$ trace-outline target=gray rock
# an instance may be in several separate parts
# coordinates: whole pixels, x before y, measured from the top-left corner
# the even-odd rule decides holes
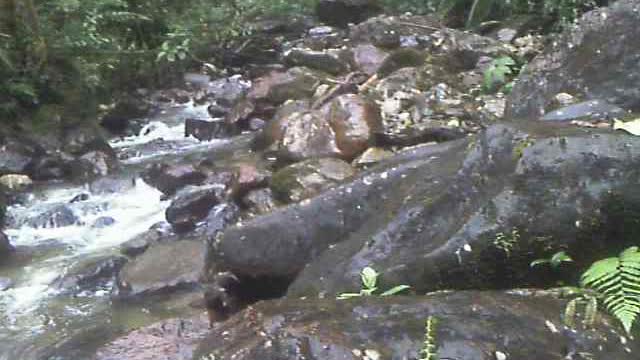
[[[197,241],[184,240],[166,243],[155,244],[142,254],[125,265],[119,273],[117,285],[118,289],[117,294],[118,298],[127,298],[154,295],[197,286],[204,263],[205,249],[205,242]]]
[[[69,226],[78,223],[79,219],[74,213],[68,205],[61,204],[63,205],[58,205],[40,214],[33,218],[27,220],[27,225],[36,228],[55,228]]]
[[[363,96],[352,94],[346,94],[337,97],[323,107],[320,111],[325,117],[335,133],[336,139],[336,143],[341,152],[343,158],[351,160],[364,151],[373,143],[374,134],[383,130],[383,124],[380,109],[377,104],[362,97]]]
[[[621,108],[607,103],[607,102],[600,100],[591,100],[566,106],[548,113],[543,116],[540,120],[545,121],[560,121],[583,120],[599,120],[597,121],[609,120],[615,117],[624,115],[625,111]]]
[[[167,195],[173,195],[178,190],[189,185],[201,185],[206,178],[205,174],[192,165],[188,164],[171,165],[155,163],[146,168],[142,175],[142,179],[148,184],[156,188]]]
[[[126,257],[120,256],[102,256],[104,257],[92,258],[83,260],[66,271],[64,275],[53,282],[53,286],[67,293],[74,293],[85,290],[93,291],[107,287],[114,281],[117,274],[127,261]]]
[[[220,202],[220,197],[221,187],[215,186],[192,187],[194,186],[187,187],[177,194],[175,199],[166,210],[166,218],[176,232],[185,232],[194,228],[198,222],[204,219],[212,208]]]
[[[242,199],[242,205],[251,213],[258,215],[266,214],[271,212],[277,208],[277,205],[274,196],[273,192],[268,188],[264,189],[260,189],[251,191]]]
[[[115,218],[109,217],[99,217],[99,218],[95,220],[92,226],[94,228],[103,228],[111,226],[115,224],[116,222]]]
[[[567,92],[585,100],[600,99],[625,110],[640,111],[640,89],[637,85],[640,80],[640,71],[638,65],[640,58],[640,27],[637,26],[640,21],[639,4],[637,0],[622,0],[614,3],[609,7],[598,9],[585,14],[579,21],[577,26],[572,26],[550,47],[528,64],[518,79],[509,97],[506,114],[507,118],[537,119],[549,111],[555,95],[560,92]]]
[[[340,51],[317,51],[295,48],[287,52],[284,58],[286,63],[292,66],[303,66],[308,68],[325,72],[332,75],[337,75],[345,73],[349,70],[349,65],[347,61],[340,56]]]

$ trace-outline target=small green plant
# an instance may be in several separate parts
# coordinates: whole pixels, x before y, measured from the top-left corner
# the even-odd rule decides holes
[[[517,64],[515,60],[507,55],[499,58],[494,59],[489,66],[484,72],[483,88],[488,92],[494,91],[508,84],[508,77],[517,73]]]
[[[638,247],[632,247],[622,252],[618,257],[612,257],[595,262],[589,269],[582,274],[581,281],[581,287],[588,289],[593,289],[597,294],[597,296],[608,312],[618,319],[622,324],[626,332],[629,333],[636,322],[640,313],[640,252]]]
[[[500,232],[496,234],[493,242],[494,246],[503,251],[509,257],[511,254],[511,252],[519,240],[520,236],[519,232],[516,228],[512,228],[511,232],[507,233]]]
[[[566,262],[573,262],[573,260],[565,251],[561,251],[556,253],[549,258],[545,259],[538,259],[532,262],[531,262],[530,266],[533,267],[549,264],[553,269],[556,269]]]
[[[419,360],[438,360],[437,342],[436,335],[437,328],[438,322],[437,318],[430,316],[426,319],[425,332],[425,337],[422,348],[420,352],[420,356]]]
[[[343,293],[338,295],[337,299],[342,300],[365,296],[371,296],[376,294],[374,293],[378,290],[377,285],[377,281],[380,274],[370,267],[365,267],[360,274],[362,285],[360,292],[356,293]],[[397,294],[410,288],[410,286],[406,285],[400,285],[392,288],[380,294],[380,296],[389,296]]]

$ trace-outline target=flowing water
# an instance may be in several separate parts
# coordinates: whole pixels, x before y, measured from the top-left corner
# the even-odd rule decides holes
[[[225,141],[217,140],[202,143],[184,136],[184,118],[208,116],[205,108],[189,106],[169,108],[148,121],[137,136],[113,140],[111,144],[121,159],[124,166],[111,182],[117,184],[116,190],[92,185],[46,184],[39,186],[27,195],[21,203],[8,208],[9,222],[6,232],[18,250],[10,263],[0,267],[0,277],[10,278],[14,284],[10,289],[0,292],[0,360],[70,359],[79,360],[86,356],[79,348],[91,348],[91,342],[98,344],[113,334],[169,316],[176,315],[189,306],[148,303],[125,304],[113,301],[110,295],[114,283],[101,284],[99,288],[70,294],[68,289],[55,284],[75,266],[118,254],[118,246],[164,220],[164,212],[170,201],[161,201],[161,193],[138,178],[137,173],[148,163],[158,161],[176,161],[192,156],[205,155],[224,145]],[[34,222],[41,214],[62,205],[70,209],[76,220],[74,224],[65,226],[63,219]],[[96,226],[96,222],[106,219],[114,224],[108,226]],[[85,200],[70,202],[77,196],[83,194]]]

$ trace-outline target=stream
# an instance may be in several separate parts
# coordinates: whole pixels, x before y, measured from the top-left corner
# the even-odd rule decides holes
[[[148,120],[138,136],[114,139],[110,142],[121,160],[122,167],[118,173],[88,185],[75,185],[63,183],[38,185],[18,204],[8,208],[8,222],[6,232],[17,251],[10,263],[0,267],[0,277],[9,278],[13,284],[7,291],[0,291],[0,360],[69,359],[82,359],[84,347],[89,355],[92,347],[105,341],[106,337],[168,317],[180,315],[189,310],[189,306],[150,302],[119,302],[112,299],[113,282],[101,283],[99,288],[71,293],[63,287],[56,284],[73,268],[96,259],[120,256],[118,246],[164,221],[164,213],[171,200],[161,200],[161,192],[143,182],[137,174],[149,163],[160,161],[182,161],[191,156],[199,158],[230,142],[226,140],[202,142],[184,136],[184,119],[188,117],[207,117],[206,107],[189,105],[168,107]],[[62,215],[43,217],[45,213],[62,208],[66,209]],[[74,219],[69,225],[68,216]]]

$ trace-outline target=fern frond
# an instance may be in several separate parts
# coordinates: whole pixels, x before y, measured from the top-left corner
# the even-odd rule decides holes
[[[621,322],[625,330],[629,333],[633,325],[637,320],[640,313],[640,253],[637,247],[631,247],[623,252],[617,257],[608,258],[594,263],[582,276],[581,281],[583,287],[588,287],[597,291],[603,297],[603,304],[609,312]]]

